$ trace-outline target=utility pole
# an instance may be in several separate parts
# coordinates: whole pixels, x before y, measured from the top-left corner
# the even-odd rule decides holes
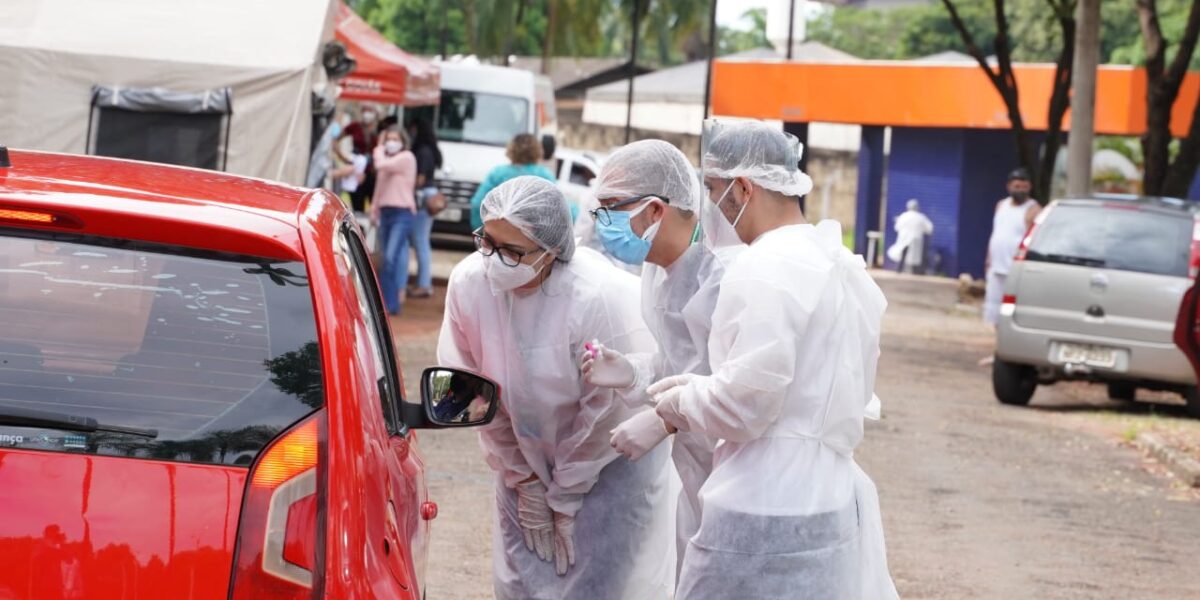
[[[787,60],[791,60],[793,57],[794,31],[796,0],[789,0],[789,18],[787,39],[786,56]]]
[[[716,20],[718,0],[710,0],[710,7],[708,37],[708,54],[703,113],[706,120],[710,114],[712,78],[713,65],[717,52],[717,25]]]
[[[640,9],[642,0],[633,0],[631,20],[632,30],[631,51],[629,63],[629,73],[627,103],[627,119],[624,138],[625,144],[630,143],[632,135],[632,115],[634,99],[634,79],[637,74],[637,63],[640,17]]]
[[[1068,171],[1067,176],[1068,196],[1081,197],[1091,193],[1097,67],[1099,62],[1099,36],[1101,0],[1079,0],[1077,6],[1076,44],[1072,74],[1071,121],[1068,144]]]

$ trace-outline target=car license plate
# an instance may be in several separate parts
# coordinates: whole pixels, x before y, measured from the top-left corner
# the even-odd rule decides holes
[[[1098,346],[1074,344],[1060,344],[1058,355],[1059,361],[1066,364],[1084,364],[1090,366],[1102,368],[1112,368],[1116,366],[1117,358],[1117,349]]]
[[[462,209],[456,209],[448,208],[443,210],[435,216],[435,220],[458,223],[462,220],[463,213]]]

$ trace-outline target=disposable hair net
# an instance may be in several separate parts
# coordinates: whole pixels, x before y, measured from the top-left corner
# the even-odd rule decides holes
[[[703,135],[705,146],[702,164],[704,176],[728,180],[738,177],[748,178],[755,184],[788,196],[804,196],[812,190],[813,184],[811,178],[798,168],[804,147],[796,137],[761,122],[753,121],[728,123],[710,120],[705,123]]]
[[[626,145],[608,157],[597,179],[596,197],[600,199],[620,199],[650,194],[666,197],[672,207],[693,211],[697,209],[697,203],[702,193],[701,183],[694,168],[683,153],[673,145],[661,140],[643,140]]]
[[[539,177],[531,176],[522,176],[511,179],[490,191],[482,202],[481,215],[484,222],[501,219],[506,220],[541,247],[554,253],[562,261],[570,261],[575,251],[575,242],[573,234],[573,225],[567,203],[555,184]]]

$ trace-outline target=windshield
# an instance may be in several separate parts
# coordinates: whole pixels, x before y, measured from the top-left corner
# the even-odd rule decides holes
[[[506,145],[515,135],[528,132],[528,101],[518,97],[452,90],[442,90],[438,119],[438,135],[440,140],[501,146]]]
[[[75,236],[27,237],[22,233],[0,231],[0,376],[0,405],[90,417],[105,424],[158,430],[157,439],[99,431],[92,433],[0,425],[0,446],[206,463],[249,465],[261,449],[282,430],[325,403],[312,302],[304,265]]]
[[[1152,210],[1143,210],[1134,205],[1085,204],[1079,205],[1064,204],[1056,206],[1038,228],[1027,253],[1027,260],[1060,263],[1164,275],[1187,277],[1193,219],[1190,215],[1171,215]]]

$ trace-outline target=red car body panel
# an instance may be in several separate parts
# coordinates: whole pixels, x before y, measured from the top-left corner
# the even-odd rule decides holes
[[[79,220],[79,233],[290,260],[303,260],[307,266],[323,363],[328,440],[323,454],[327,474],[324,569],[320,574],[326,596],[340,598],[421,598],[430,526],[423,464],[416,451],[416,434],[407,430],[391,436],[381,412],[377,381],[385,375],[371,358],[369,324],[351,283],[348,262],[337,241],[340,229],[349,216],[342,202],[331,194],[207,171],[120,160],[11,151],[12,168],[0,168],[0,208],[62,213]],[[0,459],[0,598],[43,599],[224,598],[228,595],[247,468],[3,448]],[[399,365],[385,364],[399,382]]]
[[[0,519],[0,589],[19,598],[66,600],[81,598],[219,598],[227,594],[239,512],[248,470],[237,468],[35,451],[7,450],[0,453],[0,484],[6,492],[0,495],[4,518]]]

